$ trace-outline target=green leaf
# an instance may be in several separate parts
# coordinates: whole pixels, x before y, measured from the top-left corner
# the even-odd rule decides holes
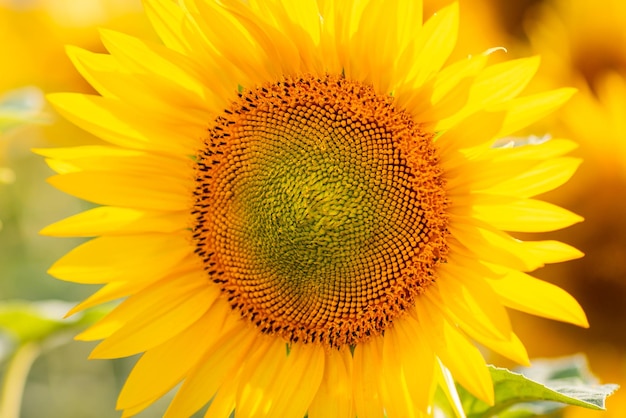
[[[584,356],[574,356],[553,360],[535,360],[530,368],[521,369],[519,374],[506,369],[489,366],[494,385],[495,397],[495,404],[490,406],[474,397],[460,386],[459,391],[464,409],[468,418],[496,417],[501,418],[520,418],[544,416],[554,413],[567,405],[577,406],[595,410],[605,410],[605,399],[617,389],[618,385],[611,384],[599,385],[596,379],[589,371]]]
[[[0,361],[4,374],[3,382],[0,393],[0,417],[16,417],[20,416],[23,392],[30,369],[36,358],[45,350],[70,341],[77,328],[86,326],[103,317],[108,311],[107,307],[95,309],[64,319],[65,314],[72,308],[73,304],[67,302],[54,300],[32,302],[24,301],[5,301],[0,303]]]
[[[67,311],[72,308],[75,304],[56,300],[34,302],[24,301],[7,301],[0,303],[0,332],[11,336],[19,346],[31,341],[40,342],[52,336],[57,335],[63,332],[85,326],[94,322],[105,314],[108,309],[91,310],[84,314],[78,314],[66,319],[63,318]]]

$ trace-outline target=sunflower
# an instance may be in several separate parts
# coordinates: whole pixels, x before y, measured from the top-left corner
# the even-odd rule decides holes
[[[599,10],[593,1],[585,0],[574,3],[561,0],[553,0],[535,8],[529,16],[526,26],[533,50],[545,57],[538,79],[545,85],[561,87],[564,83],[576,86],[580,92],[571,102],[556,114],[557,125],[563,133],[576,139],[582,146],[581,152],[588,162],[588,180],[613,182],[626,179],[626,150],[623,139],[626,130],[622,117],[626,102],[623,95],[626,90],[626,51],[622,46],[626,41],[626,3],[618,0],[607,0]],[[606,153],[607,148],[613,149],[617,152]],[[581,113],[587,117],[581,118]]]
[[[580,162],[564,155],[576,146],[564,138],[522,147],[492,147],[496,141],[540,119],[572,96],[571,88],[518,97],[540,64],[536,56],[488,66],[491,50],[445,66],[455,44],[459,14],[455,3],[424,21],[421,1],[184,1],[146,0],[144,8],[163,44],[152,43],[103,29],[101,36],[109,55],[68,48],[75,66],[101,95],[54,94],[50,101],[70,120],[112,145],[40,150],[57,174],[48,181],[62,191],[101,205],[45,228],[44,235],[97,237],[72,250],[51,267],[50,274],[62,280],[105,285],[69,313],[125,297],[109,315],[77,337],[82,340],[104,340],[93,350],[92,358],[115,358],[142,353],[119,396],[117,407],[132,417],[180,383],[165,417],[186,417],[210,403],[205,416],[282,417],[412,417],[431,413],[433,393],[438,384],[450,392],[448,374],[480,399],[493,403],[493,388],[485,362],[473,340],[522,364],[529,363],[523,345],[511,329],[505,307],[586,326],[585,314],[569,293],[526,274],[542,265],[581,257],[580,251],[557,241],[520,241],[505,231],[540,232],[563,228],[581,220],[576,214],[531,198],[566,182]]]
[[[551,77],[552,84],[561,82],[578,86],[584,83],[593,86],[608,71],[626,73],[626,52],[622,46],[626,41],[626,28],[624,24],[626,13],[626,4],[619,0],[608,0],[602,3],[602,7],[590,0],[582,0],[574,3],[563,0],[551,0],[539,4],[528,13],[525,25],[533,50],[540,52],[546,61],[541,71],[546,74],[546,78]]]

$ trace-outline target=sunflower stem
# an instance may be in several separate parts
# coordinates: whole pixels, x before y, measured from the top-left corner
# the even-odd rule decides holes
[[[0,418],[19,418],[23,394],[27,378],[32,365],[35,360],[41,351],[40,345],[34,342],[30,342],[20,346],[14,354],[7,367],[2,389],[0,396]]]

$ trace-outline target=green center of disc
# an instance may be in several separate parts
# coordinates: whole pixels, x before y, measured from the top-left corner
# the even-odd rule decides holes
[[[296,292],[306,295],[322,283],[353,275],[358,259],[355,255],[367,252],[381,227],[386,209],[381,198],[382,190],[376,186],[376,169],[355,159],[353,153],[336,146],[336,138],[328,138],[325,144],[304,136],[278,139],[258,153],[250,162],[250,167],[257,175],[237,185],[238,206],[244,231],[242,238],[260,273],[280,278]]]

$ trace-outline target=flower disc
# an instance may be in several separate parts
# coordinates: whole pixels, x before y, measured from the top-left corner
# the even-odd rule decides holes
[[[196,250],[203,258],[205,268],[227,297],[232,307],[266,333],[278,334],[291,342],[318,342],[331,347],[353,345],[381,332],[414,303],[414,298],[436,279],[435,266],[445,258],[447,225],[444,185],[431,135],[423,133],[407,113],[394,107],[392,97],[377,95],[371,87],[337,76],[305,76],[290,78],[242,93],[239,99],[214,122],[197,162],[196,204],[194,209]]]

